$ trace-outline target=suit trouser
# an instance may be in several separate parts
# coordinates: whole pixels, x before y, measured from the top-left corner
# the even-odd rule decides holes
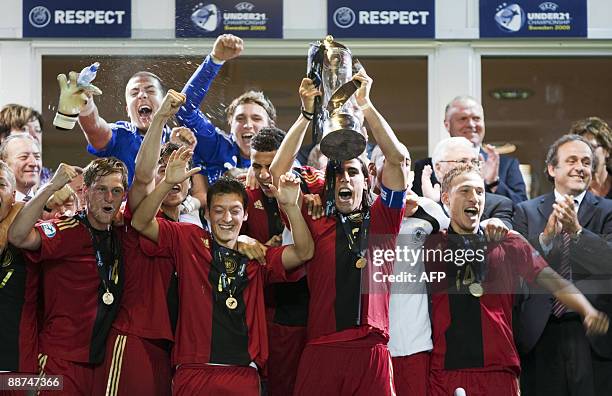
[[[522,357],[521,388],[522,396],[546,396],[550,395],[561,396],[595,396],[591,349],[580,316],[574,313],[569,313],[560,318],[551,316],[540,338],[532,350],[526,355]]]
[[[594,379],[595,394],[599,396],[603,396],[612,395],[612,360],[603,358],[597,355],[593,351],[592,355],[592,359]],[[612,329],[608,330],[612,332]]]

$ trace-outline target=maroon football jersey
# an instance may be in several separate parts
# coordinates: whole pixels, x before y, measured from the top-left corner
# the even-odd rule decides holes
[[[228,307],[228,294],[222,291],[221,276],[224,268],[218,268],[211,252],[213,241],[209,233],[193,224],[171,222],[163,219],[158,219],[159,227],[159,237],[157,244],[143,237],[140,239],[143,250],[147,255],[155,256],[160,254],[172,257],[178,274],[179,294],[179,314],[172,359],[173,365],[193,363],[206,363],[240,365],[249,365],[252,361],[261,367],[267,359],[268,350],[263,291],[264,283],[268,281],[288,281],[282,263],[283,247],[267,249],[265,268],[255,261],[246,261],[245,269],[247,280],[242,289],[233,294],[237,304],[233,310]],[[228,277],[238,277],[240,265],[234,261],[234,265],[223,264]],[[234,258],[242,259],[238,253],[234,251]]]
[[[124,242],[125,253],[124,268],[124,289],[119,311],[115,320],[113,327],[122,332],[150,339],[163,339],[172,341],[175,323],[171,318],[171,314],[176,297],[175,272],[173,263],[170,257],[161,255],[154,257],[146,255],[141,249],[139,241],[140,235],[130,227]],[[129,224],[132,216],[127,204],[124,214],[124,223]],[[157,217],[163,217],[161,210]]]
[[[123,279],[122,260],[118,260],[118,265],[111,275],[112,279],[106,282],[115,299],[109,306],[102,301],[102,297],[106,290],[100,277],[90,232],[77,216],[41,222],[34,227],[42,239],[40,250],[32,251],[23,250],[26,257],[33,262],[41,265],[43,290],[43,315],[39,337],[40,351],[44,354],[69,361],[99,364],[104,358],[106,337],[117,312],[120,302]],[[113,230],[115,237],[107,236],[120,241],[125,236],[127,225]]]
[[[431,285],[432,298],[431,310],[433,347],[431,357],[431,369],[441,370],[511,371],[518,375],[520,371],[520,360],[513,340],[512,323],[512,309],[514,292],[520,276],[528,282],[533,282],[541,270],[547,266],[545,260],[517,233],[509,233],[502,243],[491,243],[487,245],[486,256],[486,272],[482,283],[484,294],[478,298],[471,295],[460,280],[456,283],[457,265],[452,262],[444,262],[432,255],[425,262],[427,272],[444,272],[447,276],[441,281]],[[426,249],[446,249],[449,245],[447,233],[430,235],[425,245]]]
[[[357,256],[350,251],[347,239],[339,221],[335,216],[324,217],[315,221],[305,215],[315,243],[315,255],[306,265],[306,270],[310,295],[308,319],[308,338],[310,343],[321,343],[350,340],[360,338],[372,331],[377,332],[388,338],[389,295],[387,290],[372,290],[368,291],[367,287],[373,270],[372,260],[368,260],[366,268],[362,270],[356,267]],[[370,209],[370,217],[368,245],[374,240],[380,239],[389,247],[395,247],[395,239],[399,231],[404,208],[388,208],[379,196]],[[392,266],[381,266],[381,270],[392,273]]]

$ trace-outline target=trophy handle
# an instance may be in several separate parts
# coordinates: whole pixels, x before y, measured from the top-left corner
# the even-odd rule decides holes
[[[308,55],[307,68],[307,77],[313,81],[315,87],[320,87],[322,83],[322,79],[323,59],[325,55],[325,45],[320,41],[311,44]],[[318,95],[315,100],[314,116],[312,122],[312,141],[316,144],[321,140],[324,120],[326,116],[324,113],[325,111],[322,104],[322,98]]]
[[[361,82],[354,80],[350,80],[338,88],[332,95],[329,100],[327,107],[328,111],[330,114],[337,110],[341,108],[356,91],[361,86]]]

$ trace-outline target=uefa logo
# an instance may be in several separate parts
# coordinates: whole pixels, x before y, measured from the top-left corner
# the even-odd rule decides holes
[[[192,13],[191,18],[194,25],[203,30],[207,32],[212,32],[218,29],[221,20],[221,16],[219,10],[216,5],[212,4],[208,4],[198,8]]]
[[[504,3],[497,7],[495,16],[494,17],[495,21],[500,29],[505,32],[509,32],[511,33],[518,32],[523,26],[525,24],[526,18],[525,12],[523,10],[518,4],[513,4],[507,5],[507,3]]]
[[[252,11],[255,7],[252,3],[246,2],[242,2],[237,4],[236,4],[235,8],[239,11],[246,12]]]
[[[352,26],[355,22],[356,18],[355,14],[353,10],[347,7],[341,7],[336,10],[333,14],[333,20],[336,25],[340,28],[348,28]]]
[[[543,11],[549,11],[553,12],[557,10],[559,7],[556,3],[550,2],[544,2],[539,5],[539,8]]]
[[[42,6],[37,6],[30,10],[28,19],[31,25],[37,28],[42,28],[46,26],[50,23],[51,19],[51,12],[46,7]]]

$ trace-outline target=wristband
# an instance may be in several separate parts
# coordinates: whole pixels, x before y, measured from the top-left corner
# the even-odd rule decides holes
[[[496,180],[489,184],[486,184],[485,187],[490,190],[491,189],[499,185],[499,178],[496,179]]]
[[[78,119],[78,114],[74,115],[67,115],[63,114],[58,111],[53,121],[53,125],[58,129],[67,131],[72,130],[76,123]]]
[[[388,188],[381,184],[380,193],[380,197],[384,205],[390,208],[400,209],[404,207],[405,203],[405,199],[407,191],[406,190],[400,191],[394,191]]]
[[[371,104],[371,102],[368,102],[362,106],[359,106],[359,109],[362,111],[366,110],[368,108],[372,107]]]
[[[211,52],[210,57],[211,61],[215,64],[218,65],[223,65],[225,62],[226,61],[216,58]]]
[[[303,117],[310,121],[313,119],[314,115],[315,114],[307,111],[302,107],[301,108],[301,113]]]

